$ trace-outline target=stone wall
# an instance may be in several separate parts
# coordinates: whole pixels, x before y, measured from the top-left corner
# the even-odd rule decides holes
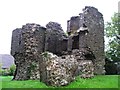
[[[84,48],[82,49],[78,50],[80,49],[76,49],[72,50],[71,55],[73,55],[77,61],[78,63],[78,68],[76,69],[75,76],[79,76],[79,75],[84,78],[89,78],[94,76],[94,59],[95,59],[93,54],[88,48]]]
[[[45,33],[44,33],[46,29],[37,24],[28,24],[24,25],[21,29],[17,29],[13,31],[12,42],[11,49],[11,53],[14,57],[15,58],[16,70],[15,74],[14,79],[19,80],[34,79],[38,79],[40,77],[39,73],[40,75],[39,68],[40,54],[42,53],[44,49],[44,45],[45,41],[44,39],[45,35]]]
[[[95,8],[93,7],[85,7],[84,11],[83,9],[84,16],[84,20],[86,25],[89,29],[89,32],[87,38],[87,45],[88,45],[95,56],[96,60],[95,58],[95,73],[98,74],[103,74],[105,73],[104,68],[105,63],[104,44],[104,22],[102,14]]]
[[[63,51],[66,51],[67,47],[67,37],[64,32],[60,24],[54,22],[50,22],[45,26],[48,28],[45,28],[37,24],[32,23],[32,24],[29,23],[25,25],[24,24],[22,28],[15,29],[12,34],[11,54],[13,55],[15,59],[15,63],[17,67],[16,72],[14,78],[15,79],[19,80],[34,79],[38,79],[40,76],[39,68],[40,68],[39,64],[41,59],[40,54],[45,51],[49,51],[58,55],[61,55]]]
[[[81,16],[77,16],[71,17],[71,19],[69,20],[67,25],[68,29],[67,31],[69,35],[69,37],[72,36],[73,40],[73,41],[71,40],[73,43],[73,44],[70,45],[74,45],[74,44],[74,40],[75,42],[74,37],[76,37],[76,35],[80,35],[79,38],[80,39],[82,40],[79,40],[79,46],[76,47],[79,49],[80,49],[81,45],[85,47],[91,48],[90,49],[90,51],[92,51],[95,57],[94,61],[95,69],[94,73],[97,74],[103,74],[105,73],[104,68],[105,62],[104,58],[105,60],[104,53],[104,23],[103,16],[96,8],[92,7],[90,7],[86,6],[83,10],[83,13],[78,14]],[[79,33],[78,31],[82,28],[87,28],[88,30],[88,31],[84,37],[82,39],[82,37]],[[73,46],[72,46],[70,47],[75,47]]]
[[[67,23],[67,28],[68,36],[65,34],[60,24],[59,24],[55,22],[49,22],[46,26],[46,28],[39,25],[40,24],[29,23],[25,25],[22,26],[22,28],[18,28],[13,31],[12,36],[11,53],[12,55],[15,59],[16,69],[14,77],[15,80],[17,80],[40,79],[43,83],[44,82],[48,85],[56,86],[60,86],[69,84],[74,78],[75,76],[79,76],[79,75],[84,78],[89,78],[94,76],[94,74],[104,74],[104,66],[105,62],[104,57],[104,22],[102,14],[95,8],[93,7],[85,7],[82,14],[81,12],[79,16],[73,16]],[[48,51],[51,53],[46,53],[46,51]]]
[[[45,40],[46,38],[45,47],[45,51],[48,51],[58,55],[61,55],[62,53],[62,51],[66,51],[67,49],[67,35],[65,35],[65,34],[60,24],[59,24],[55,22],[49,22],[46,26],[46,36]]]

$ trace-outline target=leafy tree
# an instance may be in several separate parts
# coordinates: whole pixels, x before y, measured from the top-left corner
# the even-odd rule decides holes
[[[111,17],[111,22],[107,22],[107,24],[105,26],[105,35],[109,40],[106,53],[106,57],[116,62],[116,61],[120,61],[120,13],[114,13],[113,17]]]

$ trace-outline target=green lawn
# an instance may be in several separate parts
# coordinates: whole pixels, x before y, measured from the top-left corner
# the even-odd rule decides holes
[[[118,88],[118,75],[101,75],[99,76],[95,76],[94,78],[90,79],[82,79],[78,77],[77,76],[76,80],[67,86],[61,87],[62,88]],[[38,81],[40,80],[34,80],[18,81],[11,81],[12,77],[10,76],[0,76],[1,79],[2,77],[2,81],[0,81],[0,86],[2,86],[2,88],[53,88],[55,87],[47,86],[43,83],[41,82]]]

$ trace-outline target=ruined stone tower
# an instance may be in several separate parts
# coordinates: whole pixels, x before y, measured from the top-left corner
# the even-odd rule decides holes
[[[104,22],[102,14],[95,8],[93,7],[88,7],[88,6],[83,9],[83,13],[81,13],[77,16],[73,16],[67,23],[67,30],[68,36],[65,34],[60,24],[59,24],[55,22],[50,22],[45,26],[47,27],[43,27],[38,24],[30,23],[27,24],[22,26],[22,28],[18,28],[13,31],[12,36],[11,53],[12,55],[15,59],[16,69],[15,74],[13,79],[18,80],[39,79],[49,85],[57,86],[66,85],[70,83],[70,82],[74,80],[74,76],[79,75],[80,75],[84,78],[94,77],[94,74],[104,74],[104,66],[105,62],[104,57]],[[47,51],[51,53],[46,53]],[[46,55],[50,56],[48,57],[48,59]],[[52,79],[53,81],[50,80]]]
[[[40,55],[43,51],[44,53],[44,47],[45,39],[44,41],[45,34],[46,33],[44,33],[46,29],[37,24],[28,24],[24,25],[22,28],[18,29],[15,29],[12,34],[13,35],[12,38],[11,53],[14,57],[15,58],[16,70],[15,74],[14,79],[19,80],[35,79],[39,79],[40,78],[39,65],[40,59]]]
[[[46,40],[45,45],[45,51],[48,51],[53,53],[57,55],[62,55],[62,51],[66,51],[67,49],[67,45],[66,47],[67,42],[66,39],[67,41],[67,36],[64,32],[60,24],[53,22],[49,22],[46,26],[46,35],[45,42]]]
[[[68,51],[70,51],[74,49],[89,48],[92,52],[94,56],[94,58],[95,58],[93,62],[94,62],[95,70],[95,74],[102,74],[106,73],[104,71],[105,60],[103,59],[105,59],[104,54],[104,22],[102,14],[95,8],[93,7],[86,7],[83,9],[83,13],[80,13],[79,16],[75,16],[70,18],[72,19],[68,20],[67,25],[67,31],[69,36],[67,37],[69,37],[68,42]],[[89,58],[89,54],[88,56],[85,56]]]
[[[54,22],[50,22],[47,24],[47,28],[43,27],[38,24],[33,24],[35,23],[30,24],[30,23],[27,24],[22,26],[22,28],[15,29],[12,34],[11,54],[15,59],[16,69],[16,70],[15,74],[14,79],[19,80],[36,79],[40,79],[40,68],[42,68],[42,66],[40,66],[41,58],[40,54],[46,51],[48,51],[58,55],[61,55],[63,50],[64,52],[67,48],[66,43],[67,45],[66,37],[67,39],[67,37],[64,32],[60,25],[60,24]]]

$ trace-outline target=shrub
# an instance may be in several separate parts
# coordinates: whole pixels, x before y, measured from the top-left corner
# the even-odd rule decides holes
[[[9,76],[7,75],[13,76],[15,72],[16,66],[14,65],[10,65],[12,66],[8,69],[2,69],[0,65],[0,75],[5,76]]]
[[[15,72],[16,68],[16,66],[15,65],[11,65],[11,66],[8,70],[10,76],[13,76]]]
[[[3,76],[7,76],[9,73],[8,69],[4,69],[4,71],[2,68],[2,74]]]

